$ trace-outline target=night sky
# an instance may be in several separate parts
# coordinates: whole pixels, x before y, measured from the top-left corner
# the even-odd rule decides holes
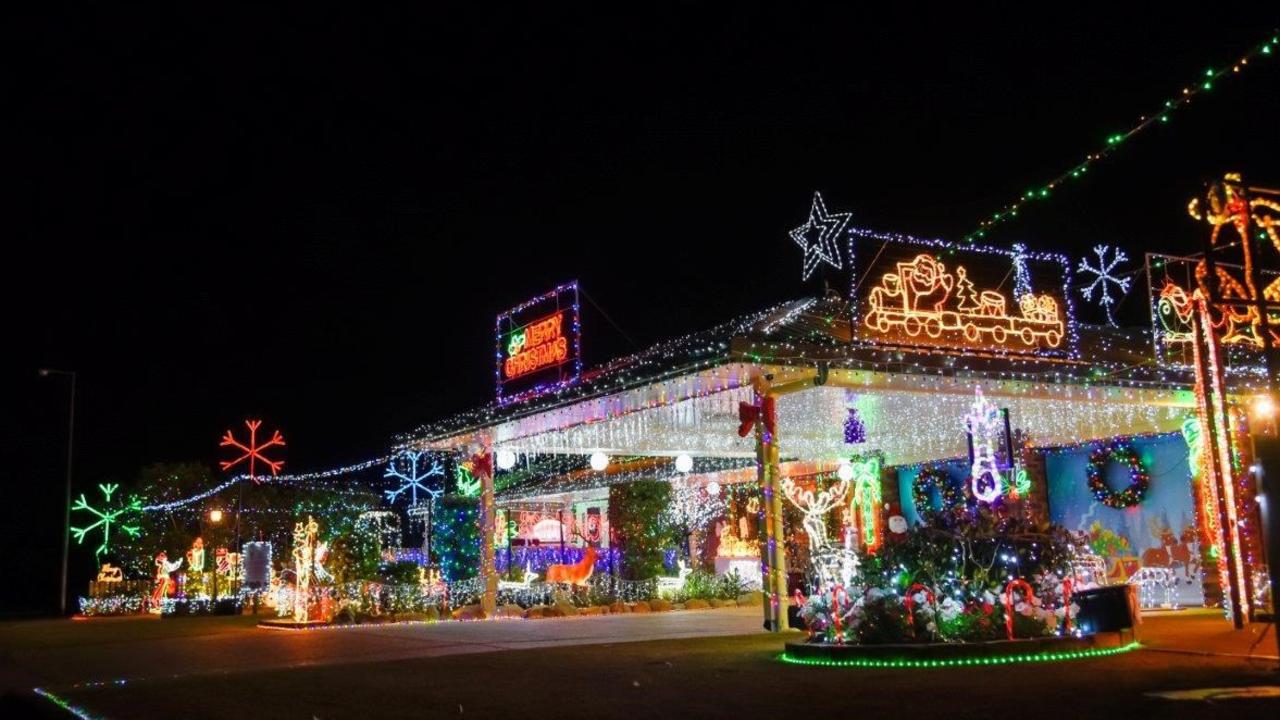
[[[861,226],[956,239],[1010,198],[1065,169],[1206,70],[1233,60],[1274,32],[1278,19],[1248,12],[1042,18],[838,15],[817,8],[731,9],[703,16],[648,7],[631,17],[506,13],[401,15],[368,5],[352,16],[310,7],[303,14],[260,8],[251,14],[155,14],[105,5],[23,18],[12,26],[29,40],[8,105],[12,214],[3,291],[11,328],[3,377],[4,575],[30,579],[6,586],[1,612],[48,608],[56,599],[66,421],[66,384],[36,376],[42,365],[79,371],[75,491],[107,479],[129,481],[149,461],[217,461],[220,433],[248,416],[260,416],[288,437],[287,470],[317,469],[378,455],[394,434],[493,398],[492,333],[496,313],[575,277],[601,309],[586,307],[584,349],[589,364],[804,293],[799,252],[785,232],[804,221],[814,189]],[[1184,209],[1206,182],[1234,169],[1254,183],[1280,187],[1280,57],[1272,57],[1193,104],[990,238],[1079,255],[1098,242],[1145,250],[1195,251],[1204,234]],[[1119,314],[1130,325],[1146,324],[1141,281]]]

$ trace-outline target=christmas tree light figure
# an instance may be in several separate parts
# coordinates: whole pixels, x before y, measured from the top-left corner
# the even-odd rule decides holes
[[[456,466],[455,470],[456,492],[465,497],[475,497],[479,495],[482,487],[481,479],[475,476],[470,468],[461,463]]]
[[[1098,257],[1097,267],[1090,266],[1087,257],[1080,260],[1078,271],[1095,276],[1094,280],[1088,285],[1080,289],[1085,300],[1092,301],[1094,292],[1098,291],[1098,303],[1104,310],[1109,326],[1118,327],[1112,313],[1113,305],[1127,294],[1131,281],[1129,277],[1119,278],[1113,273],[1118,265],[1129,259],[1122,249],[1115,248],[1109,262],[1106,254],[1111,248],[1106,245],[1098,245],[1093,248]],[[1116,286],[1118,294],[1113,298],[1110,291],[1112,283]]]
[[[397,489],[384,491],[389,503],[394,504],[399,496],[407,491],[409,495],[411,507],[418,505],[418,490],[426,494],[428,503],[434,502],[444,492],[443,483],[445,472],[441,463],[433,459],[429,468],[424,471],[420,469],[425,463],[427,451],[416,452],[408,451],[392,459],[384,474],[384,478],[394,478],[402,484]],[[441,478],[436,482],[429,482],[432,477]]]
[[[104,509],[100,510],[89,506],[83,492],[72,508],[73,511],[83,510],[95,515],[99,520],[83,528],[71,528],[71,534],[75,537],[77,544],[81,544],[88,533],[98,528],[102,528],[102,542],[95,551],[95,559],[100,561],[101,556],[108,551],[112,523],[117,523],[120,529],[131,537],[137,538],[141,532],[139,526],[126,524],[120,517],[128,512],[141,510],[141,501],[135,498],[115,509],[110,509],[111,496],[118,488],[119,484],[98,484],[104,496]]]
[[[1023,243],[1014,243],[1012,247],[1014,254],[1014,291],[1013,296],[1015,300],[1019,300],[1024,296],[1033,294],[1029,271],[1027,267],[1026,259],[1027,249]]]
[[[262,454],[263,450],[272,447],[285,445],[284,438],[277,429],[270,440],[260,445],[257,444],[256,432],[262,423],[262,420],[246,420],[245,423],[249,430],[249,439],[247,445],[236,440],[231,430],[227,430],[219,446],[230,446],[240,450],[244,453],[232,461],[221,461],[220,466],[223,470],[227,470],[247,460],[249,473],[248,478],[258,484],[255,468],[256,461],[261,461],[267,464],[273,476],[277,474],[283,465],[283,461],[274,461]]]

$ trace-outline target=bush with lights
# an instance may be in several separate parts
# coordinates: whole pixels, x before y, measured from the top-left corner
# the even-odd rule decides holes
[[[900,542],[887,544],[875,555],[862,553],[859,579],[848,588],[827,585],[803,601],[800,612],[811,633],[810,642],[863,644],[896,643],[977,642],[1007,638],[1005,594],[1010,582],[1025,578],[1032,592],[1015,592],[1012,617],[1013,635],[1020,638],[1054,635],[1064,615],[1062,578],[1068,576],[1073,543],[1070,534],[1061,527],[1037,523],[994,506],[980,505],[924,513],[925,524],[911,529]]]
[[[433,520],[433,551],[438,556],[441,571],[445,579],[452,582],[477,576],[480,562],[481,546],[481,537],[479,524],[480,506],[478,498],[460,495],[445,495],[437,502]]]
[[[629,580],[646,580],[660,575],[664,569],[664,551],[672,542],[672,531],[666,519],[671,493],[671,484],[662,480],[638,480],[611,486],[609,491],[608,516],[614,542],[619,546],[623,577]]]

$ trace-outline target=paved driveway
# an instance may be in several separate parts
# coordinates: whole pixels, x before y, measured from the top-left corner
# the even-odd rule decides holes
[[[106,619],[81,622],[43,621],[0,627],[0,677],[6,690],[27,690],[36,686],[64,688],[88,683],[168,678],[259,670],[371,662],[542,647],[749,634],[762,631],[759,608],[741,608],[593,617],[366,626],[301,631],[261,629],[240,618],[157,619],[153,618]],[[204,623],[183,628],[179,623]],[[174,635],[189,630],[194,634]]]

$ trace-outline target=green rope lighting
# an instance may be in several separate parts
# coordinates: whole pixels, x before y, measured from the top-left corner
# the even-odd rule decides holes
[[[1002,665],[1020,663],[1047,662],[1113,656],[1140,648],[1139,642],[1132,642],[1122,647],[1058,652],[1048,651],[1039,653],[993,657],[952,658],[935,660],[923,660],[903,659],[887,660],[860,658],[841,660],[814,658],[803,658],[791,656],[784,652],[778,658],[784,662],[793,664],[817,666],[872,668],[940,668],[945,667]]]

